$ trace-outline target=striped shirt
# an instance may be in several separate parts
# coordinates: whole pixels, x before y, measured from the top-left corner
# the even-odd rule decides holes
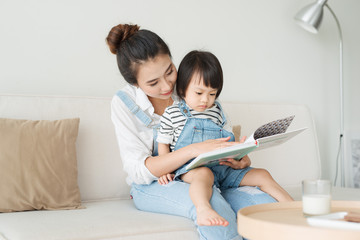
[[[166,144],[170,144],[171,151],[173,151],[176,143],[184,127],[187,118],[182,114],[179,107],[177,103],[167,108],[166,107],[165,111],[160,120],[160,126],[157,138],[157,142]],[[219,125],[223,124],[222,112],[219,106],[215,102],[214,106],[202,112],[200,112],[190,109],[190,113],[191,113],[193,117],[203,119],[209,119]]]

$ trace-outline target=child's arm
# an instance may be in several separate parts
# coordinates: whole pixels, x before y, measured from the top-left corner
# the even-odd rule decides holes
[[[168,153],[170,153],[170,145],[168,144],[158,142],[158,154],[159,156],[164,155]]]
[[[170,153],[170,144],[172,141],[174,137],[174,133],[175,129],[170,113],[168,111],[168,107],[160,119],[160,126],[158,130],[157,138],[156,140],[158,144],[158,155],[161,156]]]

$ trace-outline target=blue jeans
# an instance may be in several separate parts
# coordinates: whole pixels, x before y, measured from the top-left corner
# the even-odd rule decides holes
[[[275,202],[275,200],[267,194],[253,187],[228,188],[224,190],[220,190],[214,186],[210,202],[214,210],[227,220],[230,224],[226,227],[220,226],[196,226],[201,239],[214,240],[243,239],[238,234],[237,229],[236,214],[239,209],[248,206],[256,204]],[[189,184],[178,181],[173,181],[166,185],[160,185],[155,181],[149,185],[139,185],[133,184],[131,190],[131,194],[136,207],[140,210],[144,211],[182,216],[191,219],[196,225],[196,210],[189,196]]]

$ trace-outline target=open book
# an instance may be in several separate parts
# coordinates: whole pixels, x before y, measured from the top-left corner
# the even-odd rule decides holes
[[[285,142],[296,135],[305,130],[307,128],[302,128],[297,130],[286,132],[287,129],[291,123],[295,116],[291,116],[286,118],[281,119],[265,124],[260,127],[243,143],[201,154],[192,161],[186,168],[188,170],[198,167],[206,165],[207,166],[212,166],[216,165],[221,161],[226,161],[226,159],[231,158],[239,160],[250,152],[278,145]]]

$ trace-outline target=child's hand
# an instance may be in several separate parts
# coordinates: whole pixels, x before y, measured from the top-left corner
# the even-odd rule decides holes
[[[158,178],[158,182],[160,185],[164,185],[169,183],[170,180],[170,182],[174,180],[174,178],[175,174],[167,173],[169,174],[166,174]]]

